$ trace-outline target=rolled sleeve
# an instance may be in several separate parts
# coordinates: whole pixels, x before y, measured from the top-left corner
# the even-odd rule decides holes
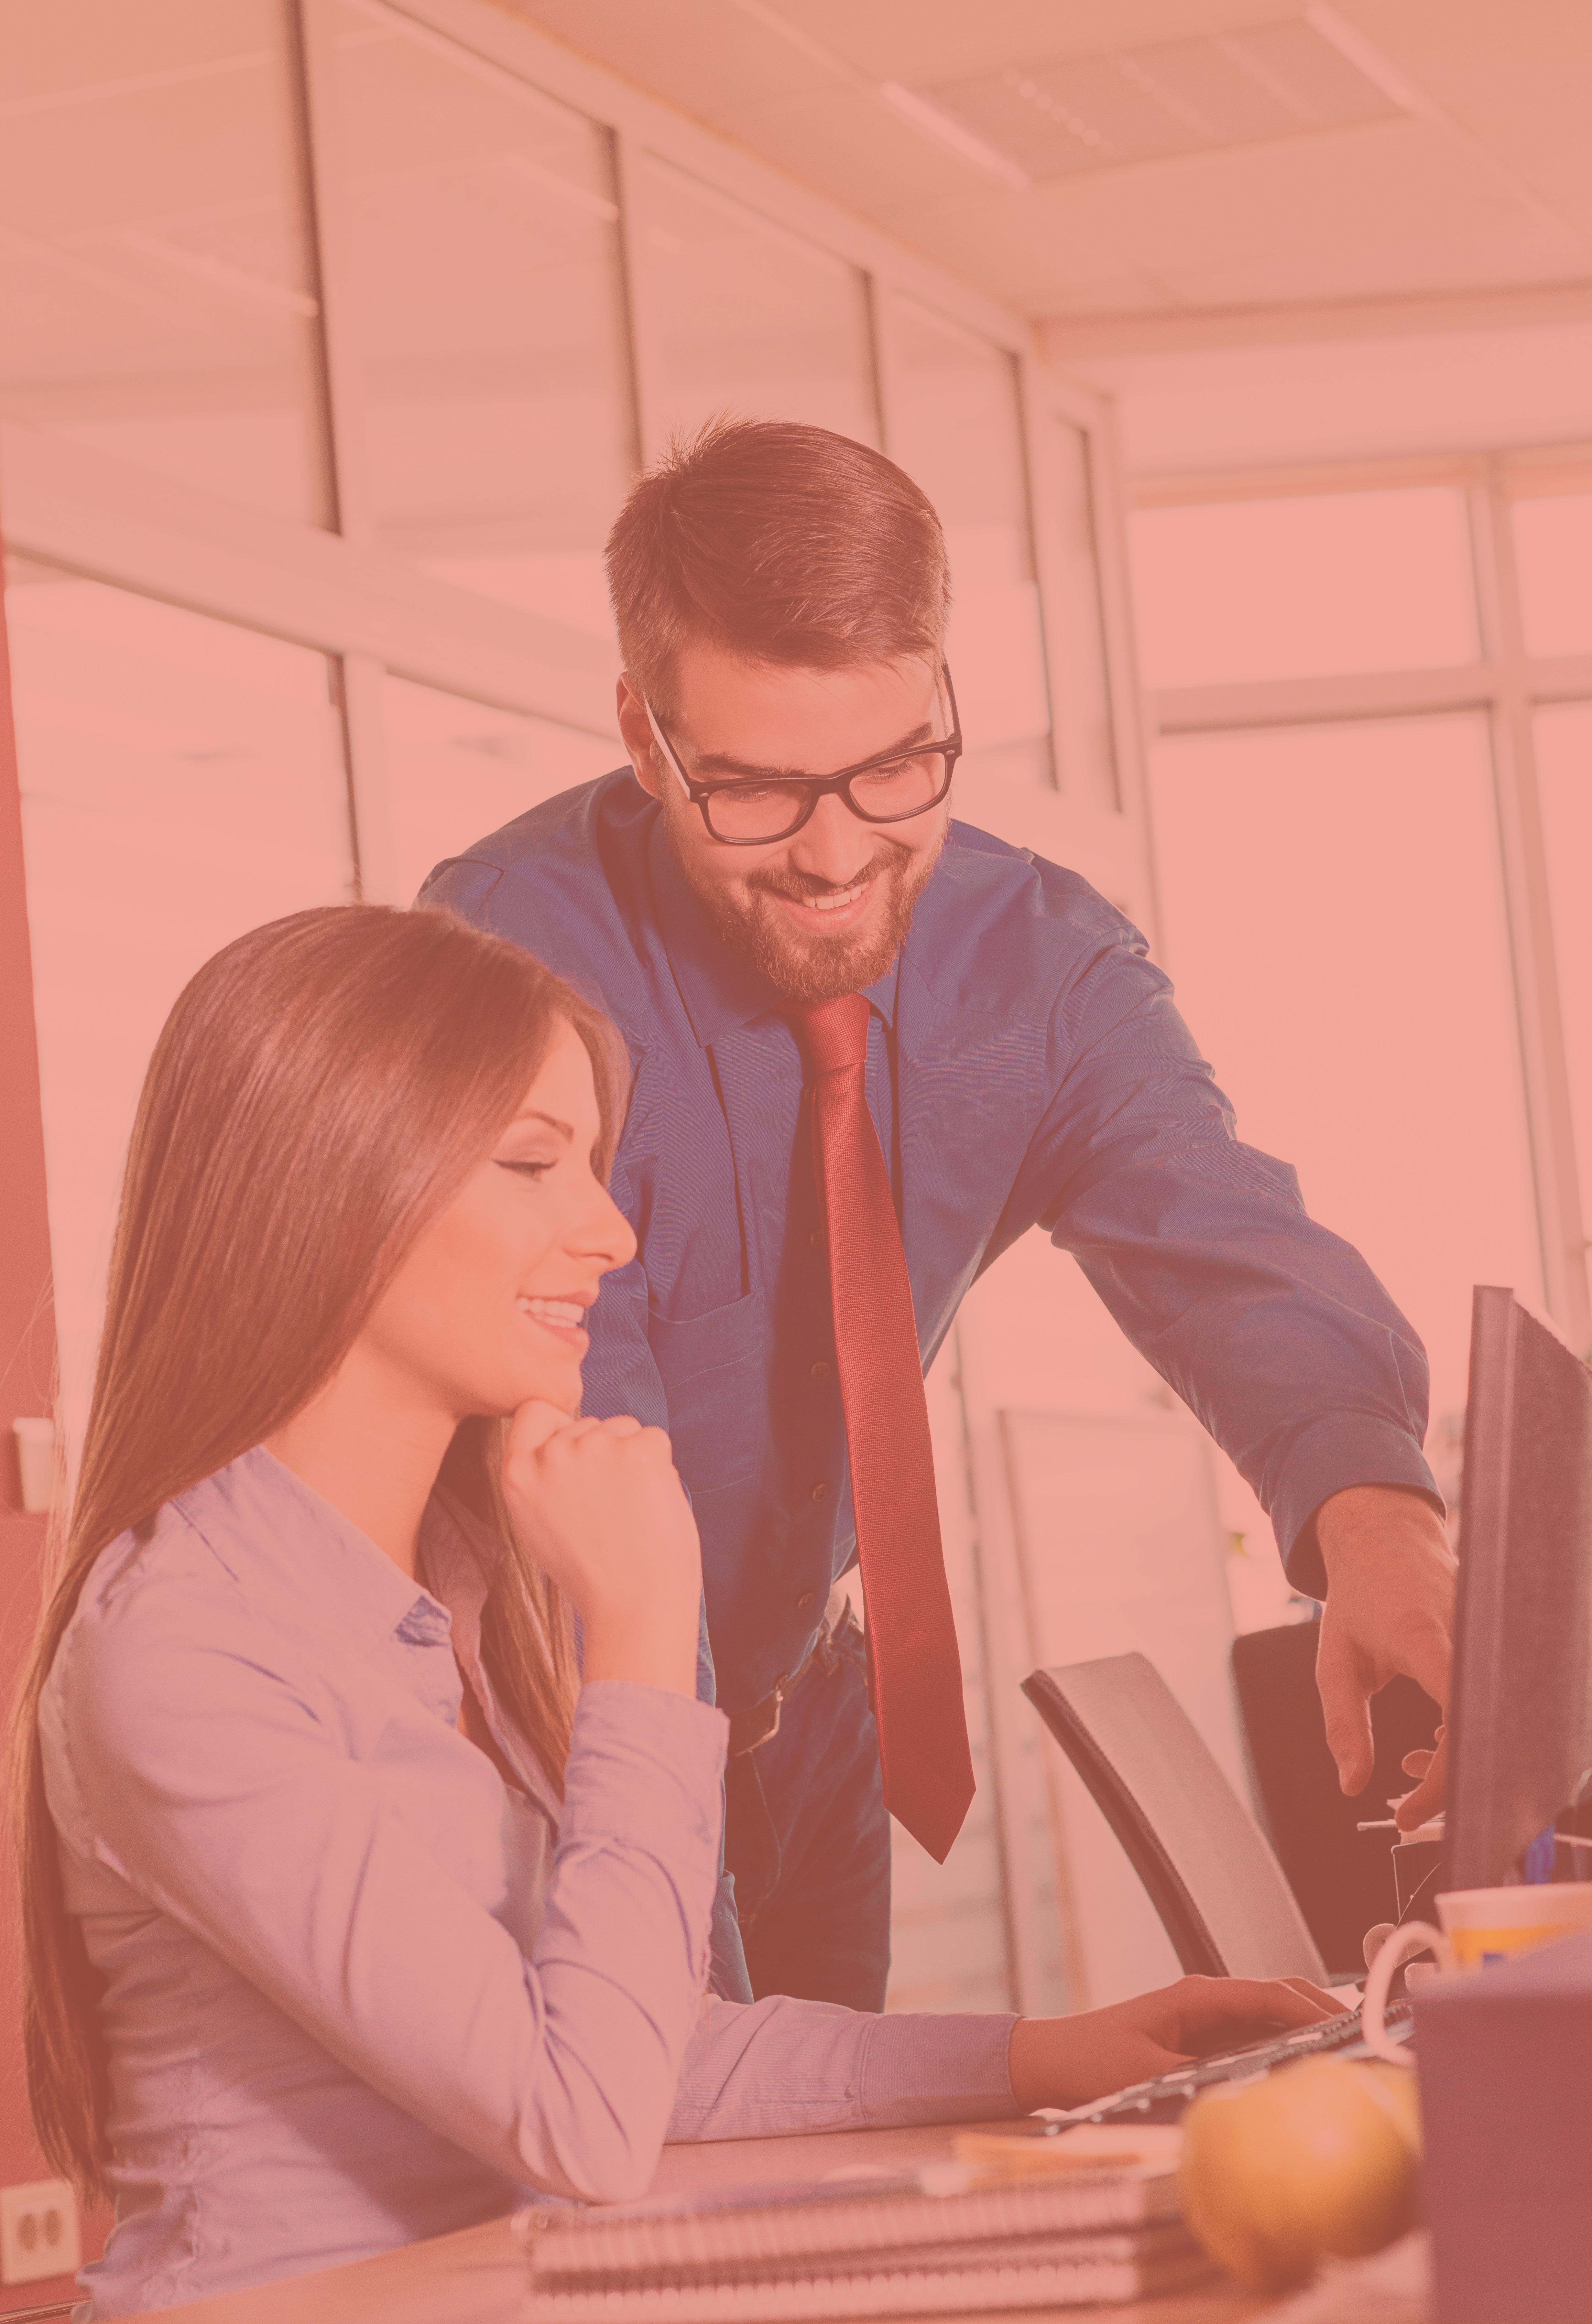
[[[1328,1579],[1313,1522],[1317,1512],[1333,1494],[1351,1485],[1376,1485],[1404,1489],[1420,1494],[1442,1515],[1445,1506],[1413,1434],[1371,1416],[1332,1414],[1299,1430],[1291,1439],[1288,1461],[1269,1511],[1293,1587],[1304,1594],[1325,1600]]]
[[[1010,2089],[1008,2056],[1016,2015],[914,2015],[903,2013],[873,2018],[862,2079],[862,2101],[868,2123],[882,2126],[998,2117],[1021,2112]]]
[[[686,2059],[667,2136],[674,2141],[704,2141],[998,2117],[1019,2112],[1011,2091],[1008,2059],[1014,2016],[1008,2014],[879,2015],[814,2001],[772,1997],[749,2006],[713,1999],[704,2006]]]

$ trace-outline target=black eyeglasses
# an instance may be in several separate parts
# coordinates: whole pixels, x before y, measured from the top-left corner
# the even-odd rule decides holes
[[[793,835],[811,819],[821,797],[838,792],[851,813],[866,823],[882,825],[913,818],[938,804],[946,796],[963,742],[949,669],[940,666],[952,724],[948,737],[877,755],[828,777],[749,778],[704,783],[688,775],[650,705],[645,706],[653,734],[713,839],[729,845],[768,844]]]

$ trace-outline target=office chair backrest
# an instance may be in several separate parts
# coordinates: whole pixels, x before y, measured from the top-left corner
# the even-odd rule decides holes
[[[1023,1687],[1081,1777],[1142,1879],[1186,1972],[1263,1978],[1302,1977],[1325,1983],[1325,1968],[1274,1851],[1192,1722],[1148,1659],[1136,1653],[1034,1672]]]
[[[1331,1972],[1357,1978],[1363,1975],[1363,1938],[1373,1924],[1399,1918],[1390,1831],[1357,1831],[1360,1820],[1384,1816],[1386,1800],[1411,1788],[1401,1768],[1404,1755],[1418,1748],[1430,1748],[1440,1711],[1409,1678],[1396,1677],[1374,1698],[1371,1707],[1375,1755],[1374,1774],[1359,1795],[1345,1797],[1330,1748],[1314,1672],[1320,1627],[1307,1620],[1239,1635],[1232,1644],[1231,1666],[1261,1821],[1314,1940]],[[1430,1917],[1423,1905],[1413,1917]]]

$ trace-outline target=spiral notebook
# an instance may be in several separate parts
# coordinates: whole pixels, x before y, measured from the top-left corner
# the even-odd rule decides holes
[[[529,2263],[529,2319],[538,2324],[621,2324],[629,2318],[691,2324],[803,2324],[803,2319],[949,2316],[1124,2301],[1197,2282],[1213,2271],[1180,2221],[1173,2171],[1160,2161],[1007,2179],[969,2163],[935,2164],[908,2175],[726,2191],[707,2204],[654,2203],[592,2210],[539,2209],[520,2213],[515,2225]]]

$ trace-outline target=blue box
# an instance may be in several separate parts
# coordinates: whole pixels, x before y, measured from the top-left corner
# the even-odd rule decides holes
[[[1478,1973],[1442,1978],[1414,1995],[1414,2042],[1419,2059],[1426,2154],[1424,2199],[1432,2235],[1436,2324],[1588,2324],[1592,2304],[1592,1932],[1561,1940]]]

